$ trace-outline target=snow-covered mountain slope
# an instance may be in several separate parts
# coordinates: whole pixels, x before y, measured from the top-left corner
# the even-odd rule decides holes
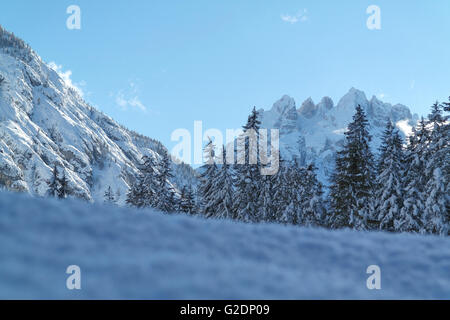
[[[102,200],[105,191],[110,185],[120,204],[124,202],[128,188],[137,172],[137,168],[143,155],[159,158],[165,149],[158,141],[142,136],[128,130],[86,103],[75,90],[71,87],[32,50],[22,41],[0,28],[0,186],[6,186],[9,190],[22,191],[44,196],[47,189],[47,181],[51,176],[52,167],[56,164],[60,171],[64,170],[69,181],[70,195],[89,200]],[[174,164],[174,169],[178,173],[176,182],[183,183],[184,178],[193,179],[193,170],[186,166],[180,167]]]
[[[255,225],[224,221],[205,220],[184,215],[168,216],[156,212],[104,206],[71,200],[62,202],[49,199],[34,199],[26,195],[0,193],[0,299],[185,299],[413,299],[448,299],[450,295],[450,239],[420,235],[317,230],[288,226],[263,224]],[[66,268],[74,264],[81,268],[81,291],[69,291],[66,287]],[[368,290],[366,285],[369,275],[365,272],[370,265],[378,265],[381,269],[381,290]]]
[[[381,141],[381,137],[388,119],[392,120],[406,137],[409,130],[417,123],[418,115],[412,115],[408,107],[400,104],[394,105],[382,102],[375,97],[369,101],[366,97],[365,92],[353,88],[335,105],[331,98],[325,96],[317,105],[309,97],[298,109],[293,98],[284,95],[269,111],[259,110],[263,128],[280,130],[280,146],[282,156],[288,159],[296,156],[302,164],[314,161],[319,169],[319,177],[325,184],[333,169],[335,151],[339,149],[342,144],[347,126],[351,121],[358,103],[364,109],[367,115],[373,140],[372,148],[376,153]]]

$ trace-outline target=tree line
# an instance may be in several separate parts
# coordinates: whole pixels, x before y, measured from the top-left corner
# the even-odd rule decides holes
[[[248,158],[252,144],[245,142],[245,164],[228,164],[225,147],[219,155],[215,154],[215,146],[211,140],[204,149],[206,163],[201,169],[198,188],[185,187],[178,193],[169,182],[171,175],[169,155],[165,154],[159,164],[149,157],[144,157],[140,175],[128,194],[127,204],[137,207],[153,207],[165,212],[182,212],[201,215],[207,218],[232,219],[247,222],[269,222],[336,229],[347,228],[358,230],[380,230],[394,232],[406,232],[449,235],[449,155],[449,113],[450,102],[440,104],[435,102],[427,119],[422,118],[405,143],[392,121],[387,120],[378,156],[373,154],[370,146],[372,139],[366,113],[357,105],[353,119],[346,130],[343,148],[335,154],[335,167],[327,194],[317,177],[315,164],[300,167],[298,159],[288,160],[280,158],[278,174],[267,176],[261,174],[262,163],[249,164]],[[251,129],[258,133],[261,124],[254,108],[243,129],[244,134]]]

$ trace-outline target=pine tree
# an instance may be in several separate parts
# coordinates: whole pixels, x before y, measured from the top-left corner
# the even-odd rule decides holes
[[[365,114],[362,108],[358,104],[352,123],[349,124],[348,130],[345,134],[345,141],[343,149],[337,153],[335,171],[332,178],[331,194],[331,203],[333,211],[331,219],[331,224],[333,228],[342,228],[347,227],[359,230],[367,229],[367,219],[370,215],[373,191],[374,171],[374,167],[373,156],[369,146],[371,139],[368,130],[368,122]]]
[[[52,178],[47,182],[48,186],[48,190],[47,193],[49,197],[53,197],[54,198],[58,197],[59,187],[60,189],[58,174],[59,176],[58,170],[56,164],[55,164],[53,169],[52,172]]]
[[[272,183],[272,200],[271,213],[269,217],[270,221],[276,221],[277,223],[290,224],[296,224],[298,212],[294,203],[292,196],[295,192],[290,184],[293,182],[293,178],[289,176],[289,172],[292,170],[289,166],[288,162],[280,157],[278,173],[273,176]]]
[[[424,206],[424,171],[425,165],[423,159],[423,149],[426,145],[420,142],[421,137],[426,137],[426,125],[423,118],[417,132],[415,127],[409,139],[409,143],[406,149],[404,159],[404,173],[402,179],[404,187],[404,200],[402,208],[400,212],[400,219],[405,222],[398,229],[399,232],[420,232],[422,229],[422,225]]]
[[[442,104],[443,108],[444,111],[446,112],[450,112],[450,96],[449,98],[449,102],[445,102]],[[447,119],[448,121],[448,116]]]
[[[195,210],[195,201],[194,194],[192,188],[192,187],[187,188],[185,185],[182,189],[180,197],[180,202],[179,209],[181,212],[191,214],[191,215],[196,213]]]
[[[60,186],[58,190],[58,197],[59,199],[63,199],[67,198],[68,192],[68,183],[65,170],[63,171],[63,175],[61,179],[59,179],[59,184]]]
[[[179,203],[177,205],[176,211],[178,212],[187,213],[185,208],[183,204],[186,200],[186,194],[187,190],[186,186],[183,186],[180,193]]]
[[[258,206],[261,209],[259,214],[262,220],[266,222],[277,222],[278,220],[276,213],[276,209],[274,206],[274,185],[275,175],[266,175],[262,177],[262,187],[260,191],[260,202]],[[277,175],[280,173],[278,171]]]
[[[281,189],[285,194],[287,201],[288,206],[285,209],[282,215],[282,222],[284,222],[295,225],[302,223],[303,207],[303,203],[305,192],[305,187],[308,188],[312,186],[305,186],[306,170],[299,163],[297,159],[295,159],[291,162],[284,162],[285,166],[284,173],[285,177],[281,180],[284,185]]]
[[[447,235],[450,235],[450,192],[449,188],[450,188],[449,184],[450,176],[450,152],[449,148],[450,132],[450,113],[450,98],[449,96],[449,101],[442,104],[442,109],[448,114],[444,118],[445,122],[442,129],[442,134],[446,142],[445,146],[441,151],[445,157],[444,166],[442,170],[445,188],[446,198],[445,204],[446,208],[446,213],[447,213],[445,218],[446,222],[446,226],[448,231]]]
[[[450,190],[448,186],[448,181],[442,172],[442,168],[436,168],[433,172],[433,176],[427,184],[426,189],[428,196],[425,205],[425,230],[430,233],[441,235],[448,235],[449,230],[448,219],[448,206]]]
[[[127,205],[132,206],[137,208],[141,208],[145,207],[145,201],[144,199],[146,195],[145,192],[144,178],[142,174],[140,174],[135,183],[132,184],[127,194],[126,203]]]
[[[140,171],[135,183],[131,187],[127,195],[126,203],[131,206],[139,208],[152,207],[156,207],[157,188],[158,186],[157,176],[158,172],[156,169],[157,165],[153,157],[145,156],[141,159],[143,163],[140,166]]]
[[[429,141],[427,162],[426,163],[425,172],[427,179],[427,183],[425,187],[426,198],[424,214],[425,224],[425,230],[429,233],[443,235],[447,235],[449,231],[449,215],[448,211],[449,205],[449,196],[450,192],[448,178],[449,180],[449,166],[450,161],[449,154],[450,154],[448,130],[446,130],[446,117],[443,116],[443,106],[437,103],[432,106],[432,110],[429,116],[430,125],[432,128]]]
[[[323,225],[324,217],[325,209],[324,211],[323,189],[322,185],[317,178],[316,170],[317,169],[314,164],[310,164],[307,169],[302,171],[304,177],[302,181],[302,186],[300,194],[301,208],[301,213],[299,217],[299,224],[310,227],[317,227]]]
[[[239,138],[238,159],[235,169],[236,175],[234,207],[233,211],[237,219],[247,222],[258,222],[262,220],[259,212],[260,194],[262,182],[261,169],[261,162],[259,158],[259,135],[260,123],[258,113],[254,107],[251,114],[248,118],[247,124],[243,128],[243,135]]]
[[[173,176],[171,166],[170,155],[166,152],[164,152],[160,163],[158,167],[158,171],[156,175],[156,182],[157,182],[155,194],[156,198],[155,204],[155,208],[167,213],[175,211],[176,205],[175,195],[175,191],[170,183],[170,179],[174,177]]]
[[[232,175],[230,171],[230,166],[227,162],[226,157],[226,150],[224,145],[222,151],[222,164],[220,168],[213,179],[212,188],[212,192],[215,196],[212,202],[215,208],[215,217],[220,218],[224,218],[233,219],[233,180]]]
[[[201,199],[201,211],[204,216],[208,218],[212,217],[216,215],[216,209],[214,199],[215,198],[214,181],[216,177],[218,169],[216,163],[215,146],[210,138],[204,149],[205,164],[202,168],[203,172],[200,176],[200,183],[199,192]]]
[[[406,224],[410,224],[409,217],[401,217],[400,214],[403,204],[403,188],[402,178],[404,170],[403,165],[403,142],[398,132],[389,119],[384,133],[380,150],[380,155],[377,168],[377,177],[375,185],[375,208],[374,217],[378,224],[379,229],[393,232],[398,231]]]
[[[116,200],[112,189],[111,186],[108,186],[108,187],[104,194],[104,203],[109,204],[115,204],[116,202]]]

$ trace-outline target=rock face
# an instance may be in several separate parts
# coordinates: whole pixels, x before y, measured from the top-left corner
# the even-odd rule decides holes
[[[158,161],[166,150],[160,142],[128,130],[109,117],[87,104],[76,91],[72,88],[31,49],[23,41],[0,28],[0,187],[18,191],[22,191],[41,196],[45,195],[53,166],[57,166],[60,172],[64,171],[69,183],[70,195],[92,201],[103,201],[104,192],[110,185],[119,203],[124,203],[126,193],[138,170],[141,158],[145,155],[153,157]],[[173,164],[175,171],[184,173],[189,180],[193,177],[193,170]],[[179,183],[183,183],[184,177],[177,176],[175,180]]]
[[[259,112],[263,128],[280,130],[280,146],[282,156],[287,159],[295,157],[303,164],[314,161],[319,170],[319,177],[323,183],[328,184],[334,165],[334,154],[342,145],[347,126],[351,121],[357,105],[361,105],[367,115],[373,140],[372,148],[376,154],[388,118],[392,120],[398,127],[405,137],[408,133],[408,128],[415,125],[418,119],[418,115],[412,115],[408,107],[400,104],[394,105],[380,101],[375,96],[369,101],[363,92],[352,87],[347,94],[335,106],[331,98],[325,97],[316,105],[310,97],[294,113],[295,103],[292,98],[285,96],[274,104],[271,110]]]
[[[275,126],[279,128],[282,133],[288,133],[295,129],[298,118],[295,101],[289,96],[285,95],[278,101],[274,104],[273,109],[276,114],[279,115]]]
[[[315,116],[317,112],[318,108],[318,106],[316,106],[311,98],[308,98],[302,105],[300,109],[298,111],[299,114],[305,118],[311,118]]]

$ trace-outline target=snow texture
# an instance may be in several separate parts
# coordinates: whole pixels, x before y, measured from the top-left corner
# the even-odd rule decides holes
[[[179,215],[165,215],[152,211],[142,211],[84,203],[73,200],[61,202],[49,199],[35,199],[28,196],[2,192],[0,198],[0,299],[249,299],[450,299],[450,239],[430,236],[345,231],[331,231],[265,224],[252,225],[226,221],[207,220]],[[66,270],[69,265],[78,265],[81,269],[81,291],[66,289]],[[369,265],[378,265],[381,269],[381,290],[368,290],[366,286],[368,275],[366,271]]]

